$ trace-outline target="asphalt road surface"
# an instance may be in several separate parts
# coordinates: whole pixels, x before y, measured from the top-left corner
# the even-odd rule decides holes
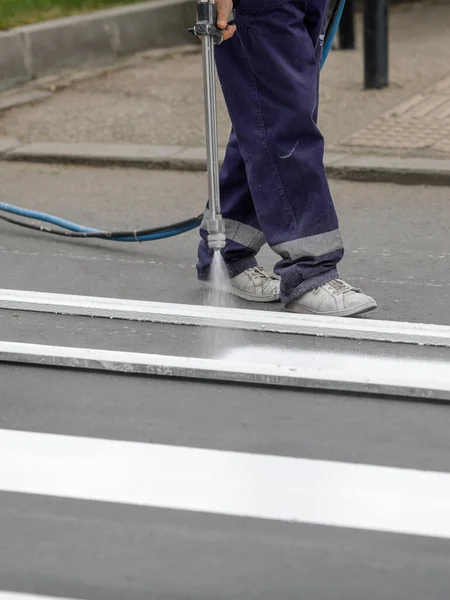
[[[449,198],[447,188],[332,182],[333,189],[346,248],[346,256],[341,269],[342,276],[376,298],[380,306],[373,318],[403,321],[449,324],[448,295],[450,287],[450,249],[448,241],[448,222]],[[3,288],[19,289],[198,304],[204,301],[203,290],[196,285],[194,267],[196,260],[197,233],[193,232],[169,240],[144,244],[125,244],[88,241],[67,241],[0,223],[0,271]],[[149,227],[178,221],[203,212],[206,195],[206,182],[203,174],[135,170],[84,168],[2,163],[0,167],[0,201],[51,213],[92,227],[130,229]],[[270,269],[278,258],[268,249],[262,249],[261,259],[263,265]]]
[[[420,513],[420,506],[429,501],[424,476],[450,472],[449,406],[396,399],[104,374],[13,365],[0,365],[0,589],[0,600],[45,596],[86,600],[362,600],[447,600],[450,592],[450,545],[446,515]],[[374,318],[448,324],[449,249],[447,189],[332,183],[348,248],[341,274],[377,297],[381,306]],[[201,304],[205,298],[194,282],[196,233],[159,243],[128,245],[60,240],[0,224],[0,243],[2,288]],[[202,211],[204,192],[203,175],[0,164],[0,200],[53,213],[97,227],[142,227],[177,220]],[[0,340],[197,356],[210,356],[207,333],[195,328],[1,311]],[[220,350],[248,345],[359,352],[360,343],[258,333],[224,332]],[[324,525],[304,511],[303,518],[288,520],[282,513],[306,479],[304,502],[331,516]],[[161,496],[153,505],[142,501],[142,494],[154,495],[171,482],[166,453],[176,453],[176,466],[185,473],[171,490],[172,503]],[[218,486],[229,484],[238,515],[224,507],[219,494],[202,483],[206,463]],[[339,476],[321,488],[322,469],[345,473],[349,463],[361,465],[350,482]],[[379,525],[389,511],[397,511],[407,525]],[[363,344],[364,352],[389,355],[393,345]],[[361,526],[350,526],[355,510],[345,515],[345,499],[360,509]],[[406,473],[412,482],[394,497],[393,490]],[[280,500],[271,519],[262,514],[275,496]],[[435,360],[448,360],[445,350],[427,349]],[[159,461],[157,472],[146,462],[150,449]],[[398,355],[420,354],[421,349],[394,348]],[[262,262],[271,268],[275,256],[265,249]],[[277,456],[277,472],[264,467]],[[207,498],[214,499],[204,510],[194,510]],[[265,493],[256,496],[256,479]],[[83,490],[83,481],[92,481],[92,489]],[[303,500],[291,510],[302,512]],[[383,515],[374,509],[382,501]]]

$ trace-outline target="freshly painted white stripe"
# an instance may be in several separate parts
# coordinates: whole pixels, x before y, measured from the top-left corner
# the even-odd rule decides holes
[[[12,592],[2,592],[0,589],[0,600],[70,600],[72,599],[51,596],[53,597],[31,594],[24,594]]]
[[[3,289],[0,293],[0,308],[70,315],[113,318],[171,324],[222,327],[238,329],[342,338],[450,347],[450,327],[445,326],[364,319],[354,319],[291,314],[286,312],[261,311],[141,301],[57,294]]]
[[[292,522],[298,522],[445,538],[450,538],[450,474],[355,464],[199,449],[4,430],[0,430],[0,488],[5,491],[109,502]]]
[[[220,360],[90,349],[5,342],[0,342],[0,363],[32,364],[36,365],[157,376],[257,384],[266,385],[400,396],[433,400],[450,400],[450,370],[447,363],[410,359],[405,369],[402,361],[394,359],[379,363],[377,357],[365,357],[364,368],[339,359],[339,353],[320,353],[322,359],[315,361],[308,358],[308,353],[289,355],[287,362],[281,353],[275,360],[282,364],[273,363],[257,353],[259,363],[255,363],[251,353],[240,354],[227,356],[228,360]]]

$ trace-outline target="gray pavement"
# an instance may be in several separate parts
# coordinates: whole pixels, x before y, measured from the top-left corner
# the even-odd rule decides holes
[[[444,600],[448,599],[450,542],[446,540],[298,523],[280,522],[2,491],[0,480],[0,538],[8,542],[0,545],[0,590],[87,600],[242,600],[304,599],[313,600]],[[424,470],[449,471],[448,405],[400,401],[389,398],[335,394],[88,373],[2,364],[0,368],[1,429],[211,449]],[[442,216],[448,208],[446,188],[332,182],[348,250],[342,272],[380,299],[378,318],[448,323],[448,229]],[[1,287],[9,288],[190,303],[205,303],[203,291],[197,287],[194,272],[197,232],[162,242],[132,245],[62,240],[0,224]],[[144,227],[181,219],[201,211],[206,193],[203,174],[2,163],[0,200],[52,213],[96,227]],[[4,311],[0,315],[0,340],[211,357],[209,331],[196,328]],[[358,342],[222,330],[218,350],[245,345],[359,352],[363,346]],[[388,356],[427,356],[436,360],[448,360],[447,349],[364,343],[364,352]],[[276,256],[265,248],[262,261],[271,267]]]
[[[442,217],[448,209],[448,194],[446,188],[333,182],[333,188],[347,250],[341,269],[343,276],[375,296],[381,306],[374,317],[381,319],[448,324],[449,255],[447,221]],[[197,233],[193,232],[169,240],[143,244],[124,244],[95,241],[63,240],[0,223],[1,239],[0,243],[2,287],[7,288],[199,304],[204,301],[203,290],[196,285],[195,272]],[[1,186],[0,201],[43,211],[98,228],[124,228],[149,227],[177,221],[202,212],[206,195],[204,174],[187,173],[14,164],[2,163],[0,167]],[[270,269],[276,261],[276,255],[266,247],[261,254],[261,263]]]
[[[217,383],[213,384],[163,379],[64,371],[31,367],[1,365],[3,407],[0,421],[1,428],[181,446],[319,459],[428,470],[447,471],[450,442],[448,434],[448,405],[401,401],[370,396],[359,397],[341,394],[326,394]],[[105,331],[104,324],[94,323],[98,331]],[[83,340],[82,333],[78,331],[77,340]],[[143,340],[140,331],[134,337]],[[42,343],[46,343],[49,337],[43,336]]]
[[[447,600],[450,588],[448,540],[206,514],[0,491],[0,540],[0,590],[91,600],[274,600]],[[448,472],[448,406],[377,398],[111,375],[0,365],[1,429],[204,448]],[[341,274],[376,297],[381,308],[371,318],[449,324],[448,300],[450,267],[446,213],[449,201],[447,188],[333,182],[332,186],[347,247]],[[17,135],[20,139],[203,143],[199,56],[185,56],[154,61],[76,84],[42,103],[4,113],[0,121],[0,135]],[[0,223],[1,287],[31,290],[199,304],[206,300],[195,280],[196,232],[161,242],[132,245],[62,240]],[[98,228],[150,227],[183,219],[202,212],[207,191],[204,174],[135,170],[0,163],[0,201],[55,214]],[[448,6],[438,5],[434,12],[396,12],[392,23],[402,55],[393,70],[400,84],[383,93],[360,94],[360,60],[356,54],[334,54],[324,77],[322,120],[331,141],[338,141],[394,104],[443,76],[448,69],[441,44]],[[202,356],[210,356],[208,331],[191,328],[4,311],[0,313],[0,340]],[[358,343],[224,331],[219,348],[248,344],[360,352]],[[420,348],[365,343],[364,351],[400,355],[423,353]],[[408,41],[399,33],[401,22],[417,34],[417,44],[428,62],[413,56]],[[277,257],[265,247],[260,260],[270,269]],[[426,356],[448,361],[448,351],[430,348]],[[229,125],[221,107],[221,131],[225,135]],[[279,311],[278,306],[252,308]]]
[[[304,597],[313,600],[359,600],[363,597],[373,600],[446,600],[448,596],[448,543],[434,540],[315,527],[158,510],[36,497],[6,496],[0,493],[0,530],[3,538],[13,540],[9,547],[0,549],[0,574],[4,588],[95,600],[198,600],[271,600],[275,597],[290,600]]]
[[[95,600],[119,600],[254,599],[360,600],[362,596],[372,600],[446,600],[449,587],[448,563],[449,541],[302,524],[292,524],[87,501],[0,492],[0,536],[9,542],[0,548],[0,579],[3,590]],[[220,385],[213,385],[65,372],[9,366],[0,368],[3,404],[0,426],[14,429],[231,450],[428,469],[448,470],[447,407],[362,398]]]
[[[15,108],[0,117],[0,137],[17,137],[20,141],[103,142],[131,142],[145,144],[196,146],[204,144],[201,54],[179,54],[175,52],[167,57],[149,55],[140,61],[131,60],[128,67],[123,62],[115,69],[66,86],[70,77],[64,76],[66,83],[52,98],[33,106]],[[449,74],[448,57],[450,49],[450,6],[448,2],[426,1],[393,7],[390,26],[391,50],[391,86],[384,90],[362,91],[363,79],[361,25],[358,19],[358,47],[356,51],[332,53],[322,76],[320,122],[329,148],[341,142],[351,134],[365,127],[389,110],[432,85]],[[220,97],[219,116],[220,139],[222,144],[226,142],[230,127],[224,104]],[[58,89],[58,80],[41,84],[46,89]]]

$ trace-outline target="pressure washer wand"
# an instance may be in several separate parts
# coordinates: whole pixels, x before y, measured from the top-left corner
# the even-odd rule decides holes
[[[214,48],[223,41],[223,31],[217,28],[217,12],[215,0],[197,0],[197,23],[191,31],[202,39],[203,71],[207,159],[209,210],[210,217],[207,222],[208,240],[209,247],[218,251],[224,248],[226,243],[225,224],[221,214],[219,182],[219,163],[217,117],[217,104]]]

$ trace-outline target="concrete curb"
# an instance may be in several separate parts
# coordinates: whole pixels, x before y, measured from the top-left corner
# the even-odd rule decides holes
[[[40,90],[32,90],[28,91],[22,91],[8,95],[0,96],[0,113],[9,109],[28,104],[31,104],[45,100],[52,96],[51,92]]]
[[[206,171],[206,150],[202,147],[163,146],[126,144],[61,143],[55,142],[34,143],[22,145],[18,142],[11,146],[12,140],[7,137],[2,154],[2,138],[0,138],[0,156],[2,160],[57,164],[74,164],[90,166],[132,167],[139,168],[191,171]]]
[[[379,182],[409,185],[423,185],[450,186],[450,159],[428,158],[417,158],[409,157],[401,158],[390,156],[360,155],[348,154],[339,158],[331,156],[326,161],[327,172],[330,178],[366,182]]]
[[[92,166],[132,167],[137,168],[191,171],[206,171],[206,150],[202,147],[162,146],[127,144],[59,143],[55,142],[22,144],[16,140],[8,138],[0,138],[0,159],[6,161],[16,161],[42,163],[73,164]],[[381,182],[411,185],[450,185],[450,159],[416,158],[398,158],[391,156],[357,155],[344,152],[330,152],[325,155],[325,164],[329,178],[367,182]],[[224,156],[223,148],[219,155]]]
[[[20,142],[17,140],[13,138],[0,138],[0,157],[1,159],[2,155],[8,151],[12,151],[15,147],[20,147]]]
[[[156,0],[63,19],[53,20],[0,33],[0,89],[5,89],[12,86],[64,68],[75,68],[104,62],[145,50],[197,43],[196,39],[186,31],[195,21],[195,4],[190,0]]]

